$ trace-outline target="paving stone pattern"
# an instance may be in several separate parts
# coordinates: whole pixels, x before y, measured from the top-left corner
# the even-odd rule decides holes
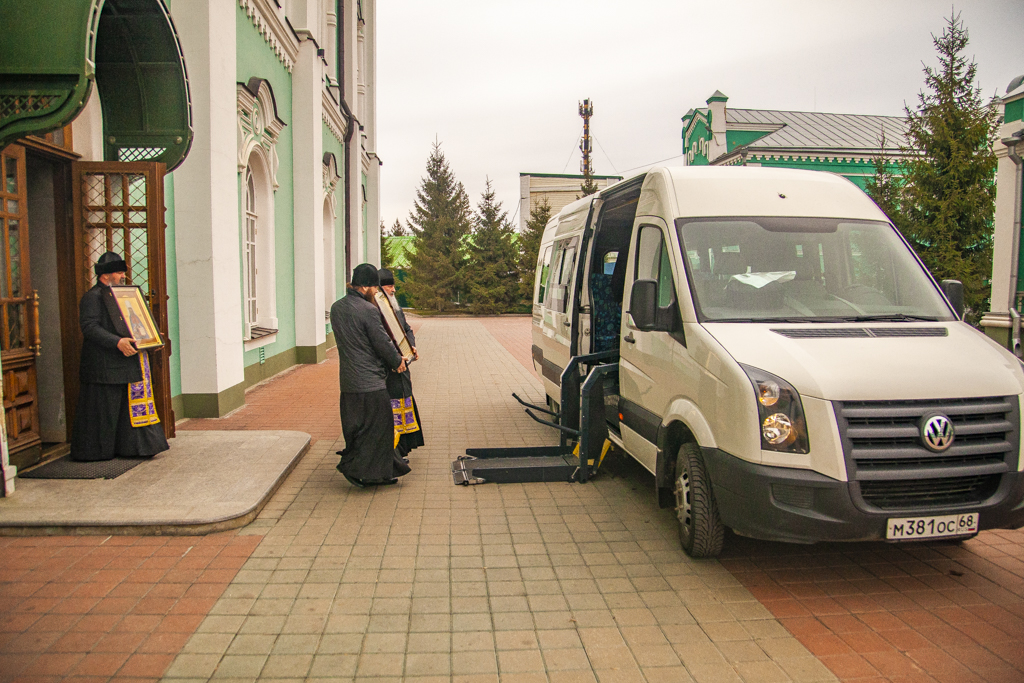
[[[0,538],[0,681],[23,681],[37,683],[61,680],[90,681],[156,681],[204,619],[259,542],[260,536],[223,533],[199,537],[134,537],[112,536]]]
[[[785,545],[728,537],[722,561],[694,561],[679,552],[674,518],[654,505],[652,476],[630,459],[609,456],[600,477],[592,483],[453,486],[449,462],[470,446],[543,445],[555,442],[554,432],[529,420],[509,394],[540,402],[543,392],[530,360],[530,318],[412,319],[424,359],[412,367],[428,446],[413,452],[413,472],[391,488],[353,490],[334,469],[340,449],[336,354],[317,366],[301,366],[248,392],[246,407],[221,420],[189,420],[181,429],[303,429],[313,436],[314,445],[252,524],[237,532],[199,537],[74,537],[0,538],[0,683],[105,682],[305,680],[570,681],[1023,681],[1024,672],[1024,532],[986,532],[966,543]]]
[[[554,432],[530,421],[510,396],[512,391],[540,401],[540,385],[533,373],[497,343],[479,320],[429,319],[418,336],[423,360],[413,366],[414,387],[424,423],[427,446],[412,453],[413,472],[395,486],[361,490],[349,486],[335,470],[340,442],[318,441],[247,532],[263,536],[257,548],[165,674],[165,681],[310,679],[509,681],[834,681],[833,676],[717,561],[690,561],[679,550],[672,513],[656,509],[644,475],[623,459],[612,464],[605,476],[590,484],[452,485],[450,461],[468,446],[541,445],[553,442]]]
[[[987,681],[1024,682],[1024,531],[989,531],[963,543],[928,543],[893,546],[882,544],[824,544],[808,547],[756,542],[731,536],[722,563],[819,659],[844,680],[904,680],[964,682]]]

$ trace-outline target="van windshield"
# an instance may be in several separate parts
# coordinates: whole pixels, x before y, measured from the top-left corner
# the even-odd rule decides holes
[[[685,259],[687,274],[699,321],[765,322],[954,320],[952,314],[938,290],[890,224],[883,222],[811,218],[677,218],[676,224]]]

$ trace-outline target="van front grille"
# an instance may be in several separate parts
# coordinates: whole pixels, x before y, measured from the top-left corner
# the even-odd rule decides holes
[[[939,400],[833,402],[843,446],[849,481],[859,483],[851,488],[867,507],[882,510],[917,510],[923,513],[931,510],[980,504],[995,494],[1004,473],[1016,471],[1019,446],[1019,404],[1016,396]],[[946,450],[936,453],[926,447],[921,435],[922,423],[934,415],[945,415],[952,422],[954,441]]]
[[[978,504],[996,493],[1002,475],[995,474],[981,476],[901,481],[867,481],[860,484],[861,494],[865,502],[884,510],[905,510]]]

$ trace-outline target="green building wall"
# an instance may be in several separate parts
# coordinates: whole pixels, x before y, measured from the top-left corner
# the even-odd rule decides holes
[[[259,348],[245,351],[243,363],[246,369],[246,384],[249,385],[294,364],[295,347],[294,230],[293,141],[291,123],[292,101],[292,85],[291,76],[241,7],[236,5],[237,82],[245,83],[254,77],[265,79],[270,85],[273,92],[279,118],[287,124],[278,136],[276,147],[279,164],[276,177],[280,187],[274,193],[274,244],[276,291],[276,310],[279,330],[275,341],[263,347],[263,364]],[[242,262],[244,249],[242,214],[244,197],[243,186],[244,179],[240,173],[238,177],[239,261]],[[243,284],[240,277],[239,286],[240,305],[244,305]],[[258,370],[253,366],[270,365]]]
[[[334,231],[335,271],[334,275],[336,296],[341,297],[345,292],[345,243],[344,226],[345,206],[344,177],[339,181],[334,191],[336,214],[333,226],[324,226],[325,231],[331,227]],[[345,143],[337,138],[326,123],[322,123],[323,153],[333,153],[340,173],[344,176]],[[326,329],[328,347],[333,346],[334,342],[330,324],[326,322]]]

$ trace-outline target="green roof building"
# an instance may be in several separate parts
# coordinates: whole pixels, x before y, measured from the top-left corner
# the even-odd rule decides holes
[[[898,161],[900,146],[905,144],[905,122],[902,117],[751,109],[732,109],[727,106],[728,97],[718,90],[706,100],[707,107],[689,110],[682,118],[683,151],[687,165],[731,165],[764,166],[829,171],[846,177],[863,189],[868,178],[874,175],[873,159],[882,153]]]

